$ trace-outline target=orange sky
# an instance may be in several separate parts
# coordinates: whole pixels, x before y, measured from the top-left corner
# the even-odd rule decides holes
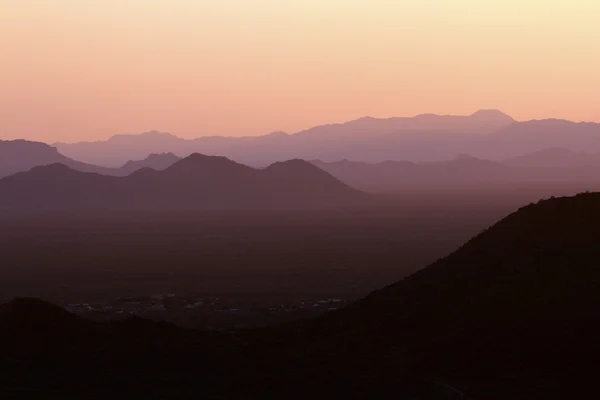
[[[408,116],[422,113],[469,114],[480,108],[498,108],[518,119],[553,117],[600,121],[600,0],[30,0],[0,0],[0,139],[23,138],[52,142],[104,139],[116,133],[135,133],[155,129],[186,137],[209,135],[254,135],[279,130],[292,132],[319,124],[349,120],[364,116]]]

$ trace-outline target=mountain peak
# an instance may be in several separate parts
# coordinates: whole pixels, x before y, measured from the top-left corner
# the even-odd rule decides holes
[[[47,165],[37,166],[28,171],[33,174],[56,175],[54,174],[62,175],[72,173],[77,174],[81,173],[61,163],[55,163],[49,164]]]
[[[169,161],[173,163],[178,161],[182,159],[181,158],[171,152],[166,152],[162,153],[152,153],[147,156],[143,161],[148,162],[169,162]],[[129,161],[132,162],[136,162],[134,161]]]
[[[201,163],[214,162],[218,161],[220,162],[225,161],[234,162],[222,156],[215,156],[207,155],[199,153],[193,153],[188,156],[180,160],[177,164],[192,163]]]
[[[335,178],[328,172],[307,161],[300,159],[291,159],[291,160],[273,163],[263,171],[267,173],[272,177],[285,177],[290,183],[306,181],[319,182],[334,183],[337,185],[347,186],[336,178]]]
[[[276,162],[267,167],[266,170],[271,170],[288,171],[315,170],[320,170],[311,163],[301,159],[291,159],[291,160]]]
[[[501,111],[493,109],[481,109],[472,114],[471,117],[473,118],[498,121],[500,120],[510,121],[514,122],[515,120],[511,117]]]
[[[176,162],[165,170],[166,172],[173,173],[185,173],[206,171],[211,172],[219,170],[219,172],[237,170],[253,170],[252,168],[235,162],[223,156],[210,156],[199,153],[192,153],[192,154]]]

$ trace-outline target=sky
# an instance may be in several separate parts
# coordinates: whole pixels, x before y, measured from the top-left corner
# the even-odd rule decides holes
[[[385,117],[431,113],[468,115],[479,109],[497,108],[520,120],[555,117],[580,121],[600,121],[600,1],[591,0],[0,0],[0,139],[24,138],[29,140],[74,142],[104,139],[118,133],[139,133],[151,130],[167,131],[181,137],[258,135],[280,130],[292,133],[318,124],[348,121],[364,116]]]

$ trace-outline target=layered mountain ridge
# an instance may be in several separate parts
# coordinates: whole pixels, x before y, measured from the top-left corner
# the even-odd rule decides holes
[[[348,204],[362,200],[366,195],[345,185],[318,168],[302,160],[294,160],[275,164],[263,170],[258,170],[232,161],[226,158],[193,154],[160,171],[144,168],[124,177],[117,177],[77,171],[58,163],[39,167],[4,178],[0,180],[0,207],[5,210],[24,209],[127,209],[134,210],[157,209],[184,210],[213,208],[275,208],[318,207]]]

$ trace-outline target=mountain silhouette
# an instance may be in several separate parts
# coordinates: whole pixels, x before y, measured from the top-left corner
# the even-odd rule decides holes
[[[91,164],[105,166],[113,168],[118,168],[122,166],[130,160],[140,160],[146,158],[149,154],[158,153],[171,152],[180,155],[184,152],[185,140],[179,138],[168,133],[155,131],[150,131],[138,135],[130,134],[120,134],[112,136],[107,141],[86,142],[82,142],[70,144],[58,143],[53,144],[61,153],[73,158],[86,161]],[[185,156],[195,152],[190,150]]]
[[[366,196],[343,184],[325,172],[304,161],[296,160],[271,166],[261,171],[232,161],[226,158],[194,154],[179,161],[162,171],[144,168],[124,177],[117,177],[76,171],[60,163],[39,167],[0,179],[0,206],[4,209],[171,209],[234,208],[290,208],[312,206],[320,207],[359,201]]]
[[[119,170],[117,174],[120,175],[125,176],[143,168],[150,168],[156,170],[163,170],[169,167],[181,159],[172,153],[151,153],[149,156],[142,160],[131,160],[124,164]]]
[[[175,163],[170,167],[165,170],[166,174],[173,175],[190,175],[196,178],[219,179],[236,179],[239,177],[245,178],[256,174],[257,170],[242,164],[237,163],[225,157],[219,156],[207,156],[199,153],[195,153]]]
[[[98,166],[74,160],[59,153],[57,149],[44,143],[21,140],[15,140],[13,141],[0,141],[0,177],[12,175],[19,172],[23,172],[39,166],[45,166],[58,163],[66,166],[77,171],[95,173],[111,176],[126,176],[142,168],[150,168],[156,170],[163,170],[169,167],[181,159],[172,153],[155,153],[149,154],[146,158],[138,160],[129,160],[124,165],[119,168],[111,168]]]
[[[79,171],[112,174],[111,169],[100,167],[71,159],[59,153],[57,149],[44,143],[22,140],[4,141],[0,140],[0,177],[8,176],[19,172],[26,171],[34,167],[48,165],[55,163],[61,163]]]
[[[149,143],[157,143],[155,144],[163,145],[179,138],[175,137],[175,136],[165,132],[153,131],[149,131],[139,135],[123,134],[118,134],[111,137],[110,141],[121,143],[128,145],[143,145]]]
[[[181,139],[167,133],[149,132],[139,135],[117,135],[105,141],[73,143],[54,143],[62,154],[97,165],[117,167],[129,160],[142,158],[151,153],[171,152],[182,158],[196,152],[204,154],[224,156],[244,164],[263,167],[274,162],[297,158],[304,159],[320,159],[331,161],[342,158],[351,158],[363,161],[382,161],[388,159],[411,159],[419,161],[449,158],[469,149],[461,150],[463,137],[479,136],[498,131],[515,123],[513,119],[500,111],[483,110],[469,116],[443,116],[428,114],[407,118],[378,118],[366,117],[344,123],[319,126],[292,134],[277,132],[257,137],[226,137],[210,136],[193,139]],[[451,146],[446,150],[431,150],[431,139],[444,141],[439,148]],[[450,137],[458,138],[458,143],[452,144]]]
[[[481,110],[469,116],[462,116],[423,114],[413,117],[399,117],[383,119],[367,117],[341,124],[324,125],[299,132],[295,135],[302,136],[318,136],[322,138],[341,137],[365,137],[398,133],[404,131],[443,131],[459,133],[470,133],[481,134],[490,133],[506,127],[515,122],[511,117],[499,111],[493,110]]]
[[[563,148],[576,152],[600,153],[600,123],[582,123],[553,119],[518,122],[500,111],[492,110],[481,110],[469,116],[443,116],[432,114],[424,114],[409,118],[378,118],[366,117],[344,123],[324,125],[291,134],[281,132],[255,137],[202,137],[195,139],[182,139],[166,133],[152,132],[139,135],[118,135],[106,141],[67,144],[59,143],[55,144],[61,153],[69,157],[92,164],[117,168],[129,160],[141,159],[152,153],[171,152],[179,157],[184,157],[196,152],[209,155],[224,156],[237,162],[257,167],[264,167],[274,162],[292,159],[318,159],[329,163],[342,159],[373,163],[389,160],[395,161],[430,162],[452,159],[458,154],[470,154],[477,158],[499,161],[551,148]]]
[[[571,121],[556,119],[546,119],[521,122],[509,126],[489,135],[486,141],[480,144],[477,155],[483,157],[501,160],[529,153],[537,152],[551,148],[562,148],[577,152],[583,152],[600,153],[600,124],[587,122],[576,123]]]
[[[404,161],[388,161],[372,164],[345,160],[329,163],[316,160],[310,162],[344,182],[352,186],[363,190],[380,192],[406,190],[424,188],[444,188],[462,185],[472,185],[507,180],[511,175],[512,169],[501,164],[465,155],[461,155],[453,160],[439,162],[419,163]]]
[[[141,160],[129,161],[119,168],[111,168],[98,166],[74,160],[59,153],[57,149],[44,143],[21,140],[16,140],[12,141],[0,141],[0,178],[20,172],[26,171],[39,166],[44,166],[56,163],[63,164],[77,171],[95,173],[114,176],[125,176],[139,169],[146,167],[158,170],[162,170],[168,167],[180,159],[180,158],[171,153],[152,154]]]
[[[506,114],[501,111],[492,109],[482,109],[477,111],[471,115],[471,119],[475,119],[490,125],[494,124],[503,125],[507,126],[515,122],[516,122],[513,118]],[[495,127],[492,129],[496,129]]]
[[[523,207],[467,242],[455,252],[403,280],[375,292],[345,308],[316,318],[232,334],[194,331],[135,318],[110,324],[85,322],[41,301],[22,299],[0,307],[0,351],[5,385],[22,385],[39,390],[76,390],[80,396],[100,392],[146,394],[158,391],[171,397],[202,393],[209,398],[287,395],[296,398],[325,393],[355,398],[394,392],[403,398],[426,399],[478,398],[493,399],[552,399],[577,398],[595,387],[596,362],[600,356],[598,309],[600,303],[597,237],[600,233],[600,194],[590,193],[568,198],[553,198]],[[440,382],[454,385],[452,393],[435,390]]]
[[[330,163],[312,159],[312,163],[348,185],[367,192],[412,192],[422,190],[484,190],[480,187],[507,187],[511,185],[545,185],[549,189],[558,189],[568,186],[569,190],[583,191],[588,190],[597,190],[600,186],[600,172],[593,163],[557,162],[544,164],[556,166],[545,168],[537,167],[543,162],[529,162],[530,157],[519,159],[512,159],[503,163],[480,159],[467,155],[460,155],[454,159],[446,161],[417,163],[405,161],[387,161],[374,164],[344,160]],[[531,159],[547,158],[545,154],[539,155],[531,155]],[[587,160],[593,158],[576,155],[577,160]],[[568,168],[575,164],[580,168]],[[568,192],[564,194],[576,194]]]

